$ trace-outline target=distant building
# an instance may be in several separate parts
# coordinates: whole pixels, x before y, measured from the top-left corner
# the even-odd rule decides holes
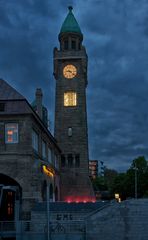
[[[103,161],[99,161],[98,164],[98,173],[100,176],[104,176],[104,168],[105,170],[104,162]]]
[[[94,179],[99,176],[104,176],[104,165],[103,161],[95,160],[90,160],[89,163],[89,173],[90,177]]]
[[[0,80],[0,221],[7,221],[14,220],[17,214],[22,219],[30,219],[31,209],[34,202],[39,202],[46,201],[47,195],[49,192],[49,199],[52,201],[60,200],[59,177],[59,170],[60,150],[54,138],[48,130],[47,125],[47,119],[43,114],[42,97],[41,89],[37,89],[36,94],[36,113],[32,107],[24,97],[3,80]],[[16,209],[16,201],[20,207]],[[20,214],[19,209],[21,210],[21,216]]]

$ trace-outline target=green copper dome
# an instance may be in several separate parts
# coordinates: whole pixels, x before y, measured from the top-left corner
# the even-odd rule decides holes
[[[71,32],[82,34],[78,23],[73,14],[72,11],[73,8],[71,7],[69,7],[69,12],[61,28],[60,33],[64,33]]]

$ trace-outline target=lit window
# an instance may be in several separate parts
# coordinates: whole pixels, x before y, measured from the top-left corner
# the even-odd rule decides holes
[[[8,215],[12,215],[13,213],[13,207],[12,203],[8,203],[7,210]]]
[[[33,130],[32,131],[32,146],[34,149],[35,150],[38,152],[39,144],[39,137],[37,133]]]
[[[51,164],[52,160],[52,152],[50,148],[48,148],[48,162],[50,162]]]
[[[18,124],[14,123],[9,123],[5,125],[5,142],[8,143],[18,143]]]
[[[46,145],[45,141],[42,141],[42,156],[45,160],[46,156]]]
[[[76,92],[67,92],[65,93],[64,94],[64,106],[76,106],[77,104],[77,97]]]

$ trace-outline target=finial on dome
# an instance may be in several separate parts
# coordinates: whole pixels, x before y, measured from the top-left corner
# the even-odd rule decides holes
[[[72,11],[74,9],[72,8],[74,7],[70,6],[68,7],[69,11]]]

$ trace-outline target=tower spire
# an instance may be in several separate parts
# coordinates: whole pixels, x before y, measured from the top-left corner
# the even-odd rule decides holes
[[[74,7],[70,6],[68,7],[69,11],[72,11],[74,9],[72,8]]]
[[[73,7],[71,6],[68,7],[69,11],[68,14],[65,19],[62,25],[60,32],[60,34],[63,33],[68,33],[66,32],[74,33],[82,35],[82,33],[79,25],[72,11],[73,9]]]

